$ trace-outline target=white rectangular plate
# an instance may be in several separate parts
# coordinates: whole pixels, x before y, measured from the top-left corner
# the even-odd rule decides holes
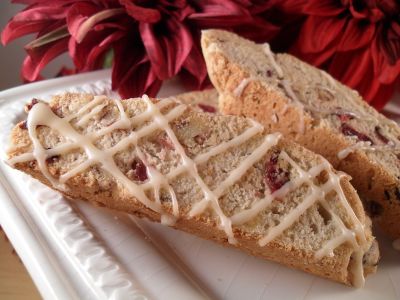
[[[350,299],[400,299],[400,266],[399,253],[392,249],[390,242],[383,237],[379,238],[381,249],[382,259],[377,273],[367,278],[366,285],[363,289],[354,289],[247,255],[237,250],[223,247],[176,230],[129,216],[94,207],[82,202],[71,202],[29,177],[7,166],[2,160],[0,164],[0,218],[1,224],[20,256],[44,298],[51,299],[198,299]],[[7,145],[10,130],[23,116],[23,105],[34,97],[48,100],[51,95],[67,91],[75,91],[116,96],[110,89],[110,71],[101,71],[45,81],[16,88],[0,93],[0,139],[3,155]],[[171,81],[163,86],[160,96],[173,95],[183,91],[178,82]],[[396,110],[398,106],[392,102],[389,109]]]

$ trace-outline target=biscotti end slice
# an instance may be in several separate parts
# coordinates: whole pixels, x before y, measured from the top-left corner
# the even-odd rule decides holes
[[[66,94],[54,98],[50,104],[36,102],[29,106],[28,120],[15,126],[12,132],[12,146],[8,154],[10,165],[29,174],[72,199],[82,199],[98,205],[148,218],[220,243],[237,247],[251,254],[350,285],[362,286],[364,275],[375,271],[379,253],[358,196],[350,184],[348,176],[334,171],[326,160],[297,145],[285,140],[278,134],[266,134],[263,127],[250,119],[197,112],[185,105],[170,99],[159,101],[146,97],[119,101],[100,96]]]
[[[256,44],[231,33],[217,30],[203,31],[202,46],[210,78],[220,94],[220,107],[223,113],[241,115],[253,118],[260,122],[271,132],[278,131],[295,140],[307,148],[322,155],[330,161],[336,169],[342,170],[352,176],[352,183],[359,193],[371,217],[392,238],[400,238],[400,130],[399,126],[379,113],[363,101],[359,94],[333,79],[330,75],[303,62],[288,54],[273,54],[267,44]]]

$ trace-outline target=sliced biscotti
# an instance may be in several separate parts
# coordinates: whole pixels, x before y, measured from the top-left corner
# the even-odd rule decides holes
[[[146,97],[119,101],[100,96],[67,94],[53,98],[50,105],[36,101],[29,106],[28,120],[17,125],[12,131],[12,146],[8,154],[10,165],[29,174],[72,199],[83,199],[95,204],[148,218],[223,244],[235,246],[249,253],[350,285],[362,286],[364,274],[375,271],[379,253],[371,235],[370,227],[357,194],[350,184],[348,176],[334,171],[326,160],[299,146],[283,139],[279,134],[266,134],[263,127],[254,121],[242,117],[218,115],[198,112],[171,99],[159,101]]]
[[[388,119],[366,104],[357,92],[350,89],[333,79],[330,75],[303,62],[290,55],[272,53],[268,44],[256,44],[231,33],[215,30],[203,31],[202,44],[210,78],[220,94],[220,108],[223,113],[241,115],[253,118],[260,122],[271,132],[278,131],[295,140],[307,148],[322,155],[330,161],[334,167],[351,175],[352,183],[359,193],[367,209],[375,222],[387,233],[394,238],[400,238],[400,129],[397,124]]]

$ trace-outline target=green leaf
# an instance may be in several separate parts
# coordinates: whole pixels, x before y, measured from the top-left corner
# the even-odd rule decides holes
[[[105,55],[103,64],[103,68],[111,68],[112,66],[113,61],[114,57],[114,53],[113,49],[109,49]]]

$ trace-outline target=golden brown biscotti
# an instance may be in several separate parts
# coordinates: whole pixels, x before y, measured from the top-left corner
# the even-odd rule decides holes
[[[261,123],[271,132],[279,131],[289,138],[294,139],[307,148],[325,157],[337,169],[345,172],[352,176],[352,183],[359,193],[366,209],[375,222],[392,238],[400,238],[400,130],[399,126],[369,106],[357,92],[341,84],[323,71],[313,67],[287,54],[275,54],[270,51],[268,44],[256,44],[231,33],[217,30],[203,31],[202,40],[203,51],[211,80],[220,94],[220,108],[222,113],[241,115],[253,118]]]
[[[371,234],[370,225],[357,194],[350,184],[348,175],[336,172],[324,158],[280,137],[280,134],[266,134],[263,127],[251,119],[198,112],[185,105],[170,99],[159,101],[146,97],[121,101],[84,94],[67,94],[55,97],[50,104],[36,101],[28,106],[28,119],[13,128],[8,164],[30,175],[72,199],[83,199],[95,204],[147,218],[225,245],[235,246],[251,254],[350,285],[362,285],[364,275],[375,271],[380,252]]]

